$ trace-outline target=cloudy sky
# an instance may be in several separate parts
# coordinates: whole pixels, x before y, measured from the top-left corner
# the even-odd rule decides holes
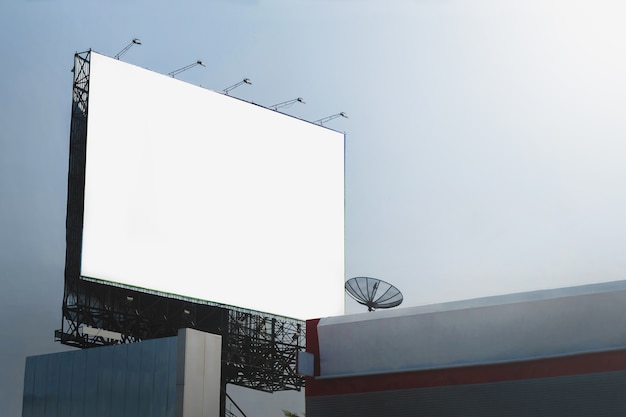
[[[220,90],[248,76],[254,84],[232,91],[236,96],[265,106],[300,96],[307,102],[285,110],[295,116],[312,121],[344,110],[350,118],[331,121],[328,126],[346,132],[346,277],[369,275],[392,282],[404,292],[406,306],[514,292],[626,279],[626,121],[626,7],[619,1],[394,0],[390,1],[340,0],[180,1],[95,2],[3,0],[0,4],[0,58],[0,278],[4,285],[0,295],[0,327],[5,331],[0,347],[0,402],[8,417],[20,416],[24,357],[64,349],[53,342],[53,331],[60,327],[64,258],[64,234],[73,53],[90,49],[113,56],[135,36],[144,44],[128,51],[123,60],[164,74],[201,58],[208,65],[180,75],[184,81]],[[348,299],[347,313],[363,311]]]

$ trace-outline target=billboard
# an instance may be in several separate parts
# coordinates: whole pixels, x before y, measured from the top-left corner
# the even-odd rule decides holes
[[[90,66],[81,268],[80,276],[144,289],[174,294],[301,319],[342,314],[344,305],[344,134],[336,131],[92,52]]]

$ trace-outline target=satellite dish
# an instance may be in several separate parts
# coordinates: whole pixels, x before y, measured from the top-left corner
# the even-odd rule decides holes
[[[353,277],[346,282],[345,287],[346,292],[357,302],[368,307],[368,311],[372,311],[376,309],[380,309],[396,307],[402,303],[403,297],[400,291],[392,285],[382,280],[370,277]]]

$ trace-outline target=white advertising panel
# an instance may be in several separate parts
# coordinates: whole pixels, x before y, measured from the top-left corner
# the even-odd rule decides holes
[[[344,134],[91,52],[83,237],[81,275],[88,277],[301,319],[342,314],[344,306]]]

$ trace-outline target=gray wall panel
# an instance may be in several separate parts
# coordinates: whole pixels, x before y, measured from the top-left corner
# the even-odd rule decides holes
[[[55,359],[59,361],[59,367],[60,371],[59,376],[59,385],[57,391],[58,402],[57,407],[57,415],[62,417],[69,416],[71,407],[72,380],[73,368],[73,352],[69,352],[69,354],[58,354]],[[50,417],[55,416],[51,414]]]
[[[86,415],[94,416],[97,410],[100,384],[101,382],[101,375],[99,371],[102,367],[101,360],[101,349],[89,349],[84,351],[85,355],[84,389],[83,404],[83,415],[88,414]]]
[[[34,395],[35,367],[35,359],[31,360],[27,360],[25,366],[24,383],[23,394],[22,417],[32,417],[33,413]]]
[[[54,416],[58,415],[59,401],[59,393],[61,389],[60,384],[61,362],[57,360],[52,360],[52,358],[48,358],[47,365],[47,372],[45,385],[48,396],[46,399],[45,412],[45,416]]]
[[[169,355],[161,355],[155,351],[153,357],[154,363],[153,390],[153,397],[151,402],[151,412],[158,410],[164,410],[164,417],[174,417],[174,408],[168,404],[175,402],[174,395],[176,391],[167,387],[175,387],[175,367],[173,371],[170,367],[171,353],[176,351],[176,344],[174,338],[168,338],[167,347]],[[177,360],[174,356],[173,361]]]
[[[452,386],[332,396],[307,397],[306,410],[307,417],[361,417],[376,416],[413,417],[417,416],[440,417],[501,417],[505,416],[520,417],[548,416],[553,417],[614,417],[626,415],[626,371],[611,372],[552,378],[512,381],[484,384]]]
[[[98,371],[98,394],[95,405],[95,411],[94,415],[97,417],[110,417],[112,394],[112,388],[113,368],[114,364],[113,359],[113,350],[92,349],[99,351],[99,363],[100,365]]]
[[[155,374],[158,370],[155,359],[156,353],[156,345],[148,343],[141,343],[140,362],[139,382],[138,403],[138,417],[151,417],[153,414],[153,406],[155,386]]]
[[[179,353],[182,346],[184,360],[179,367],[177,374],[177,392],[181,394],[177,399],[178,417],[194,417],[215,416],[219,415],[220,405],[221,342],[221,336],[205,333],[190,329],[183,329],[179,334]]]
[[[130,345],[127,352],[125,373],[126,377],[125,382],[125,393],[124,398],[125,400],[124,417],[137,417],[139,405],[139,378],[141,354],[141,344],[137,344],[136,346]]]
[[[70,412],[67,417],[83,417],[86,413],[84,401],[85,385],[86,381],[85,377],[86,361],[86,351],[74,351],[72,356],[73,360],[73,368],[71,376],[71,391]]]
[[[45,405],[49,387],[46,386],[46,376],[48,361],[48,357],[38,357],[35,363],[35,371],[33,389],[34,394],[33,396],[32,417],[45,417]]]
[[[173,338],[169,341],[170,347],[169,352],[168,385],[167,385],[170,389],[168,392],[168,397],[166,414],[168,417],[172,417],[176,416],[177,386],[177,377],[178,355],[178,338]],[[171,387],[175,387],[172,392]]]
[[[126,358],[127,354],[126,352],[130,345],[121,345],[110,352],[111,358],[109,359],[112,363],[112,380],[110,405],[111,415],[114,416],[124,417],[124,397],[126,390],[126,379],[125,375],[126,371]]]

